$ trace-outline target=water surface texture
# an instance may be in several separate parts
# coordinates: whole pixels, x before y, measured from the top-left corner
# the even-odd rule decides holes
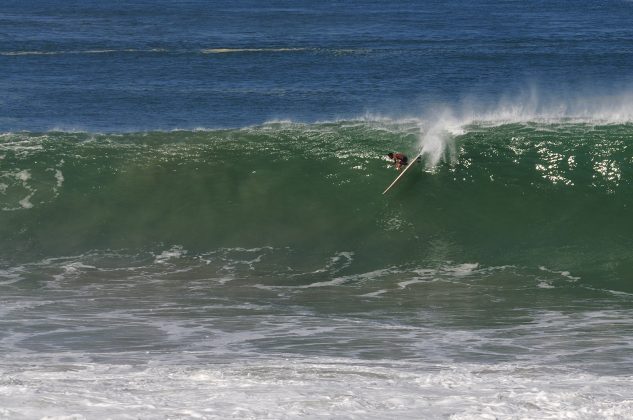
[[[488,419],[629,418],[633,410],[633,72],[633,2],[624,1],[399,1],[391,2],[231,1],[8,1],[0,5],[0,357],[0,419],[199,418]],[[387,196],[380,194],[397,174],[383,156],[392,150],[423,158]]]

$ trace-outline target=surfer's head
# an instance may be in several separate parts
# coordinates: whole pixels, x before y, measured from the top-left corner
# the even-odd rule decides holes
[[[387,156],[391,159],[393,159],[394,153],[390,152],[386,154],[388,155]]]

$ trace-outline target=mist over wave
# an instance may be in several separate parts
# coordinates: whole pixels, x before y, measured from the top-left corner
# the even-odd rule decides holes
[[[451,156],[451,139],[458,135],[462,135],[471,128],[480,127],[492,127],[506,124],[529,123],[546,125],[565,124],[607,125],[620,124],[624,125],[633,123],[633,90],[628,88],[616,94],[587,93],[588,88],[572,94],[548,94],[536,85],[533,85],[519,94],[505,96],[493,103],[478,101],[472,97],[466,97],[456,106],[438,104],[431,107],[431,111],[426,113],[421,124],[424,128],[421,133],[420,142],[420,150],[428,159],[430,167],[437,164],[441,158]]]

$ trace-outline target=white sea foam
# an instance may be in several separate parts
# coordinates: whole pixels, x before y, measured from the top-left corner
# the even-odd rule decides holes
[[[539,266],[539,270],[550,273],[559,275],[569,281],[574,282],[580,280],[580,277],[571,275],[572,274],[568,271],[561,271],[553,270],[543,266]]]
[[[297,286],[293,286],[293,288],[298,288],[303,289],[307,288],[324,287],[335,286],[344,284],[350,282],[354,281],[359,282],[364,282],[373,280],[384,276],[385,275],[393,272],[393,269],[380,269],[365,273],[338,277],[333,278],[330,280],[312,283],[307,285]]]
[[[14,172],[0,172],[0,179],[4,178],[10,184],[4,183],[0,183],[0,193],[6,195],[7,190],[13,185],[19,184],[22,191],[27,194],[16,202],[3,203],[1,201],[0,203],[5,205],[0,210],[7,211],[14,211],[24,209],[30,209],[34,206],[31,200],[37,191],[38,190],[30,185],[29,181],[31,181],[32,175],[30,170],[17,170]]]
[[[9,281],[15,276],[37,284],[55,274],[64,289],[51,289],[25,296],[25,289],[4,283],[2,298],[4,334],[0,334],[0,405],[13,417],[63,416],[78,413],[89,418],[124,417],[177,417],[189,412],[212,418],[225,418],[237,413],[256,418],[265,417],[421,418],[485,418],[490,417],[551,418],[585,413],[623,415],[631,407],[626,397],[633,368],[628,330],[631,312],[628,308],[595,310],[595,301],[584,310],[560,310],[560,301],[549,311],[533,305],[507,306],[489,298],[506,282],[505,274],[523,273],[523,284],[542,296],[551,292],[540,289],[533,279],[568,284],[569,273],[542,268],[482,267],[475,263],[444,263],[437,267],[390,268],[345,276],[320,276],[325,281],[274,287],[285,294],[258,293],[255,281],[223,286],[208,280],[226,258],[250,259],[270,248],[218,250],[208,255],[209,264],[176,247],[132,256],[112,251],[49,259],[7,271]],[[201,273],[181,277],[182,281],[163,281],[177,271],[181,262],[192,263]],[[344,266],[351,257],[339,251],[322,264],[334,262],[332,271]],[[328,300],[323,313],[313,298]],[[161,287],[146,287],[150,277]],[[155,258],[164,253],[169,265]]]
[[[65,279],[70,277],[74,277],[86,270],[96,270],[96,266],[88,265],[78,261],[76,261],[71,263],[67,264],[61,266],[62,272],[59,274],[53,275],[53,279],[57,281],[61,281]]]
[[[331,280],[312,283],[308,285],[298,286],[294,287],[301,288],[306,288],[325,287],[336,286],[344,284],[352,280],[358,276],[346,276],[342,277],[335,278]]]
[[[64,177],[61,171],[62,170],[56,169],[55,170],[56,188],[61,188],[63,184],[64,180]]]
[[[448,265],[441,269],[445,272],[451,273],[453,275],[459,277],[467,276],[472,274],[476,271],[479,266],[479,263],[462,263],[464,264],[452,265]]]
[[[159,254],[155,256],[155,262],[157,263],[164,264],[173,259],[178,259],[182,257],[182,256],[186,254],[186,250],[181,246],[174,246],[168,250],[163,251]]]
[[[360,297],[380,297],[380,295],[387,293],[388,293],[388,290],[386,289],[381,289],[376,291],[360,295]]]
[[[22,199],[18,202],[22,208],[27,209],[29,209],[33,207],[33,205],[30,200],[33,196],[35,194],[31,193]]]
[[[21,170],[23,171],[18,171],[18,172],[14,174],[15,178],[23,182],[25,182],[31,179],[31,174],[29,170]]]
[[[399,282],[398,283],[399,288],[404,289],[405,289],[409,286],[418,283],[422,283],[425,281],[423,280],[417,279],[413,279],[411,280],[410,280]]]
[[[538,419],[579,418],[626,419],[633,410],[633,401],[628,397],[633,391],[630,376],[598,376],[579,371],[513,364],[485,365],[468,364],[446,365],[418,365],[407,363],[362,362],[357,360],[316,358],[306,359],[279,358],[259,361],[240,360],[230,364],[185,364],[155,363],[137,366],[121,364],[73,363],[27,366],[9,371],[2,367],[0,403],[7,417],[46,418],[207,418],[272,418],[283,419],[323,417],[358,419],[400,418],[405,419],[434,418],[474,419],[509,418]]]

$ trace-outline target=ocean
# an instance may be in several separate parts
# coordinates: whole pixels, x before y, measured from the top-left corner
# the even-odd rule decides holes
[[[627,1],[306,1],[4,1],[0,12],[0,418],[13,419],[389,419],[629,419],[633,412],[633,63],[633,2]],[[389,193],[381,194],[398,174],[384,155],[394,151],[423,157]]]

